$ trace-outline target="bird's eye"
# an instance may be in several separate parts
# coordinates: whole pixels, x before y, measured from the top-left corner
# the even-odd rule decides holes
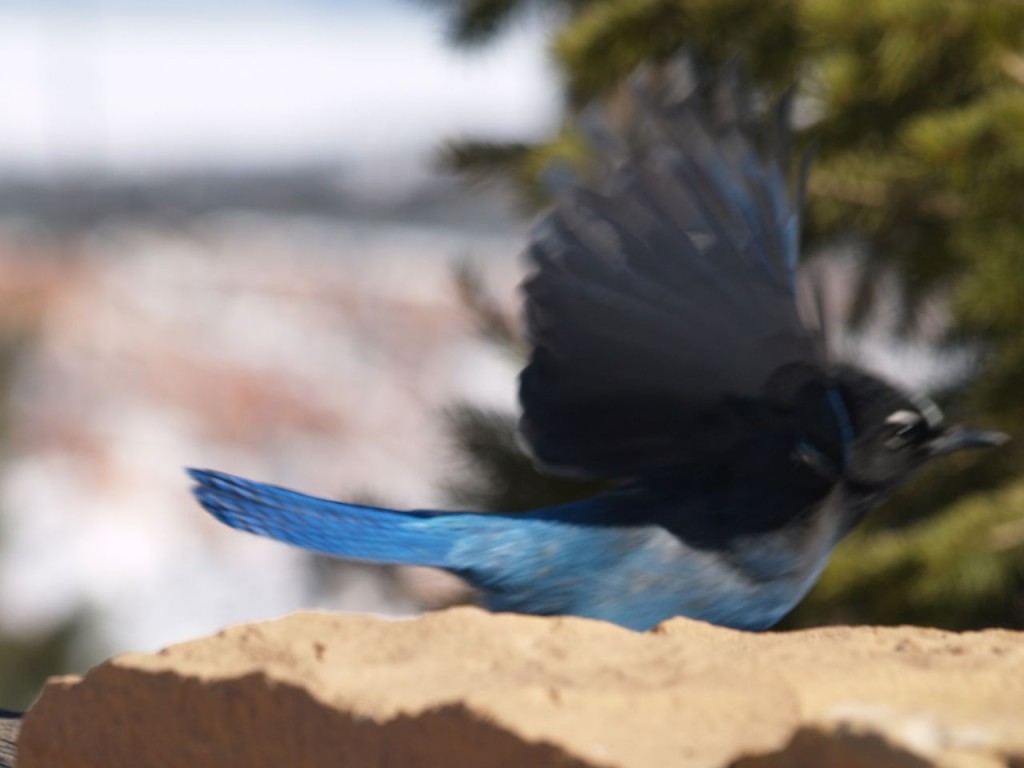
[[[902,423],[899,421],[894,421],[890,418],[887,422],[896,429],[885,440],[884,445],[891,450],[898,450],[903,448],[918,438],[921,431],[923,422],[920,418]]]
[[[892,431],[884,442],[885,447],[892,451],[900,450],[916,440],[924,426],[924,419],[920,413],[905,409],[901,409],[890,414],[885,421],[886,427]]]

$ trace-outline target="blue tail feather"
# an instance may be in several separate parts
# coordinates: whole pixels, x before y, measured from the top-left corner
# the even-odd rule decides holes
[[[444,524],[445,516],[422,511],[404,512],[326,500],[215,471],[188,469],[188,473],[197,483],[193,493],[205,509],[226,525],[333,556],[373,562],[447,567],[457,532]]]

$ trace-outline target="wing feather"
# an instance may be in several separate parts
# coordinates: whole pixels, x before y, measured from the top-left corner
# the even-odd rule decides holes
[[[802,190],[791,196],[787,182],[790,140],[787,95],[776,109],[760,147],[751,127],[750,94],[731,78],[712,99],[693,89],[685,98],[668,103],[649,89],[639,89],[625,158],[602,190],[582,187],[544,216],[533,229],[528,255],[533,271],[524,284],[527,331],[534,350],[520,380],[521,432],[538,462],[554,471],[604,477],[634,477],[667,472],[750,454],[745,448],[762,440],[787,449],[813,437],[814,449],[832,458],[845,455],[833,408],[820,338],[801,321],[795,296]]]

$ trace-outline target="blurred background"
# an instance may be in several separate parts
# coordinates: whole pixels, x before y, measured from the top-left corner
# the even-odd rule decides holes
[[[452,581],[427,572],[338,563],[223,528],[192,503],[183,466],[208,466],[328,496],[408,507],[525,509],[590,493],[594,487],[540,478],[514,444],[515,376],[523,356],[515,292],[528,222],[566,176],[585,176],[600,164],[585,136],[591,105],[615,98],[628,74],[644,60],[663,61],[683,45],[713,68],[740,57],[768,102],[796,83],[800,145],[816,142],[805,249],[831,308],[835,349],[904,383],[929,389],[953,417],[1014,433],[1015,443],[992,453],[951,458],[920,477],[841,546],[819,586],[783,627],[843,622],[914,623],[953,628],[1024,626],[1024,216],[1024,6],[1016,2],[781,0],[86,0],[0,0],[0,707],[26,707],[47,675],[83,670],[115,652],[153,649],[238,622],[312,607],[402,615],[469,597]]]

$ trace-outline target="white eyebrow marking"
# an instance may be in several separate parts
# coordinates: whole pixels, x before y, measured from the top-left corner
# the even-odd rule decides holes
[[[908,425],[916,423],[922,419],[922,414],[917,413],[909,410],[898,410],[889,415],[885,420],[885,424],[891,424]]]

